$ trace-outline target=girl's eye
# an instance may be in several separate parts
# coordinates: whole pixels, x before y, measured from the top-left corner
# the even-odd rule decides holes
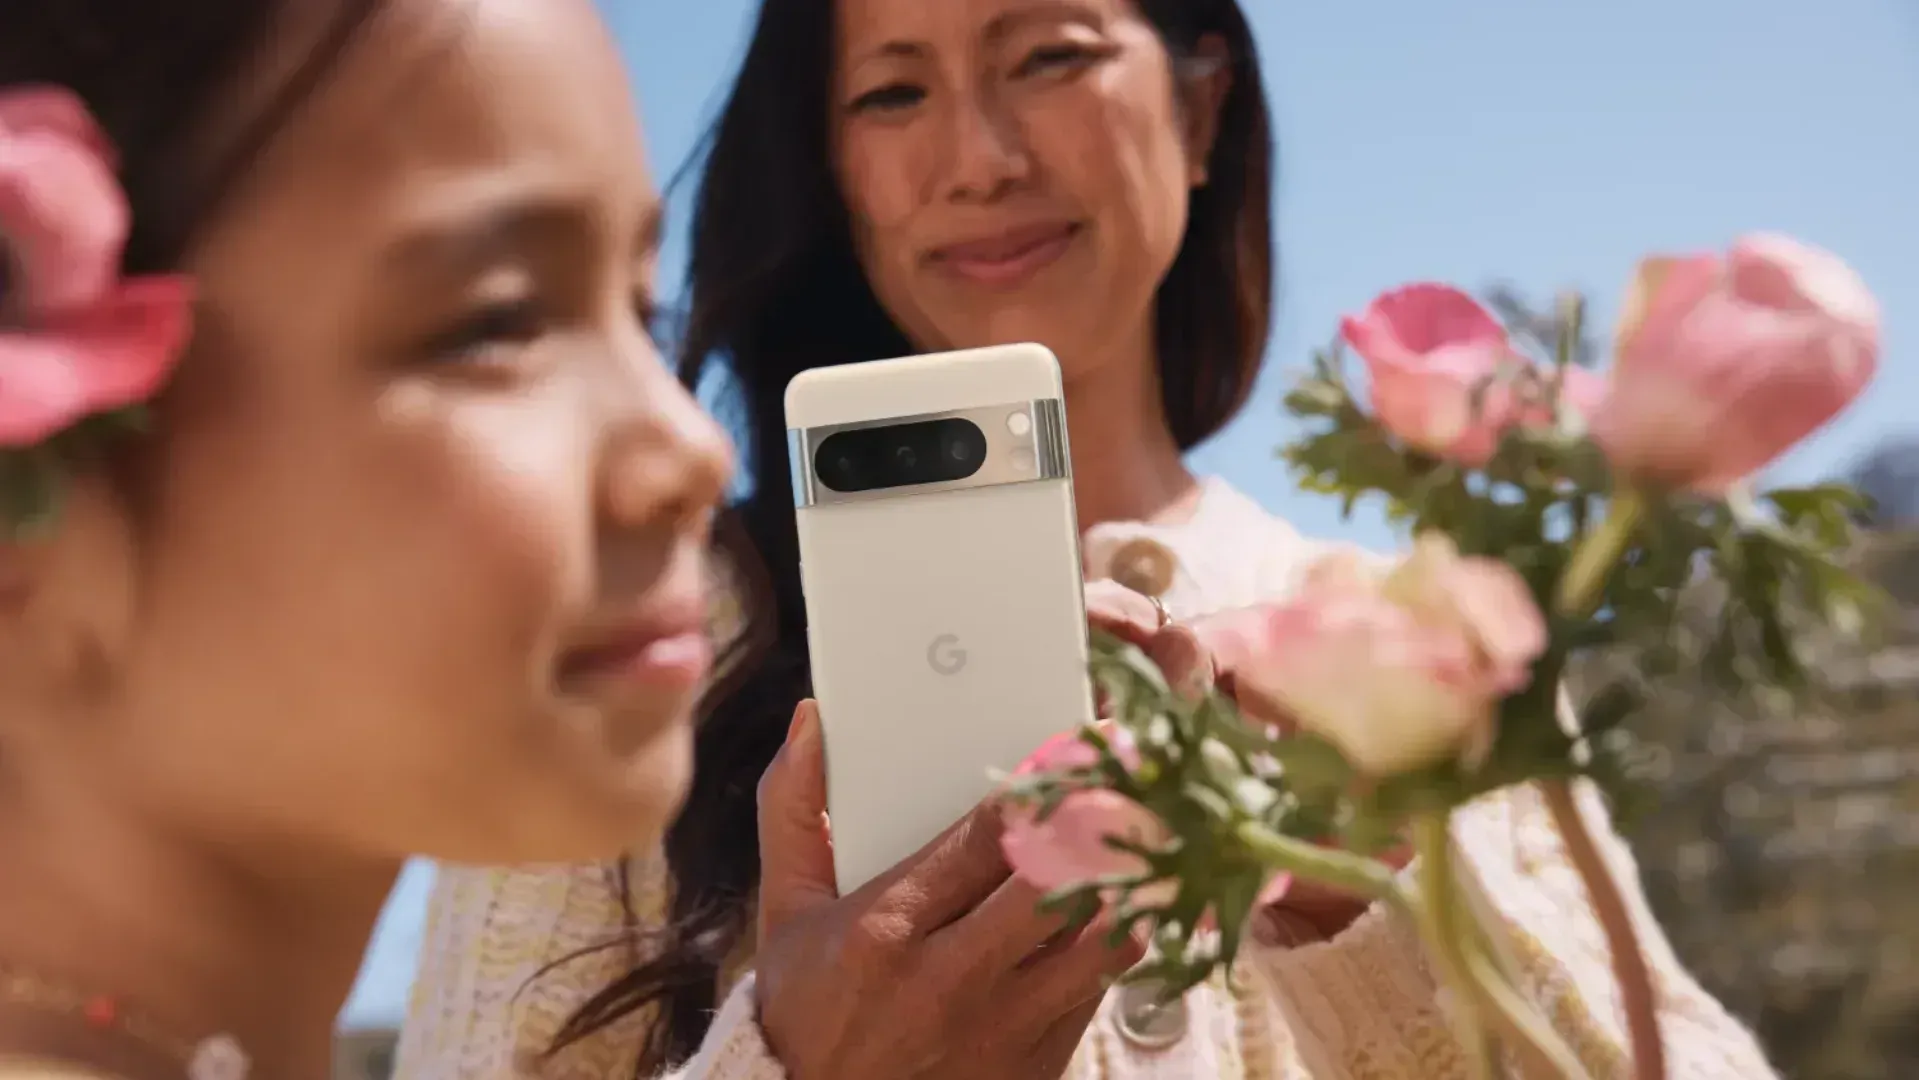
[[[1076,44],[1060,44],[1039,47],[1029,53],[1014,70],[1015,78],[1040,74],[1071,73],[1087,66],[1098,57],[1090,48]]]
[[[854,99],[851,108],[855,113],[898,110],[911,107],[924,99],[925,91],[921,87],[907,83],[894,83],[870,90]]]
[[[436,339],[431,350],[435,356],[462,362],[490,362],[500,360],[499,350],[524,345],[536,340],[544,331],[544,320],[536,304],[531,299],[493,304],[479,309]]]
[[[664,335],[667,329],[664,310],[651,294],[643,294],[634,299],[634,315],[656,347],[664,348]]]

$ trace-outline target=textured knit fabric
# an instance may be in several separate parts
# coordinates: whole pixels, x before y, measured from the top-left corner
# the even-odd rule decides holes
[[[1249,946],[1230,981],[1221,977],[1187,995],[1182,1036],[1162,1047],[1128,1022],[1124,992],[1110,993],[1067,1074],[1075,1080],[1467,1080],[1468,1070],[1446,1022],[1422,948],[1409,925],[1377,907],[1333,939],[1293,948]],[[398,1080],[484,1080],[528,1076],[584,1080],[624,1080],[632,1075],[646,1017],[634,1017],[535,1070],[530,1063],[571,1009],[633,961],[628,947],[597,951],[540,974],[553,960],[619,936],[625,919],[606,868],[446,869],[439,876],[423,947],[422,968],[400,1050]],[[1491,795],[1455,817],[1462,875],[1487,901],[1526,991],[1599,1080],[1626,1075],[1625,1032],[1604,940],[1543,805],[1529,789]],[[1308,563],[1328,547],[1307,540],[1222,482],[1209,481],[1192,518],[1178,525],[1111,524],[1092,529],[1083,545],[1089,576],[1104,576],[1116,551],[1144,537],[1165,546],[1177,565],[1164,601],[1177,618],[1285,596]],[[1655,976],[1672,1080],[1761,1080],[1775,1075],[1755,1042],[1682,968],[1645,906],[1630,856],[1588,790],[1584,810],[1632,903]],[[755,1080],[781,1076],[754,1029],[748,959],[744,956],[702,1055],[674,1075],[684,1080]],[[668,884],[656,859],[635,869],[637,916],[642,922],[660,919]]]

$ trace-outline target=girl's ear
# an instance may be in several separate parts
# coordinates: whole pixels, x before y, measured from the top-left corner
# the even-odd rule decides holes
[[[137,561],[132,529],[123,503],[100,478],[70,479],[58,517],[44,528],[21,535],[0,532],[0,739],[14,737],[17,724],[55,722],[98,701],[116,682],[132,639]]]

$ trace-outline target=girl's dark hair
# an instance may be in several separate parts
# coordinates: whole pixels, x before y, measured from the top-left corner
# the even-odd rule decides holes
[[[709,140],[692,229],[690,301],[680,360],[683,380],[699,386],[717,359],[729,391],[720,411],[742,437],[755,491],[735,509],[746,548],[733,551],[740,561],[758,557],[771,593],[760,606],[771,625],[758,628],[772,643],[748,674],[708,712],[697,736],[695,779],[683,812],[666,839],[665,854],[676,885],[656,957],[601,991],[570,1018],[554,1042],[555,1052],[642,1008],[656,1010],[641,1062],[643,1074],[692,1055],[710,1024],[723,963],[749,931],[759,868],[755,786],[783,740],[793,708],[809,691],[808,658],[782,408],[785,384],[803,369],[910,354],[914,349],[878,303],[856,261],[847,212],[832,172],[828,125],[834,34],[833,0],[764,0],[741,71]],[[1184,70],[1209,35],[1225,40],[1231,71],[1206,185],[1192,192],[1188,230],[1157,298],[1159,376],[1166,419],[1182,450],[1216,433],[1242,406],[1256,377],[1267,338],[1272,291],[1270,202],[1274,148],[1252,34],[1235,0],[1133,0]]]
[[[342,0],[298,68],[274,84],[272,95],[237,118],[228,106],[292,0],[199,0],[186,4],[141,0],[0,0],[0,91],[29,84],[50,84],[80,95],[119,153],[120,178],[132,209],[132,224],[123,260],[127,273],[142,274],[175,268],[203,225],[291,114],[310,96],[384,0]],[[206,128],[219,119],[223,137],[209,145]]]

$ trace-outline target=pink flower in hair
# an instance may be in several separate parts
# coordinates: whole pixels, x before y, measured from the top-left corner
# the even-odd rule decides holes
[[[182,275],[121,278],[120,261],[130,222],[128,203],[117,182],[115,152],[79,97],[58,87],[31,86],[0,89],[0,452],[39,445],[89,417],[145,402],[163,386],[184,346],[190,327],[191,285]]]

